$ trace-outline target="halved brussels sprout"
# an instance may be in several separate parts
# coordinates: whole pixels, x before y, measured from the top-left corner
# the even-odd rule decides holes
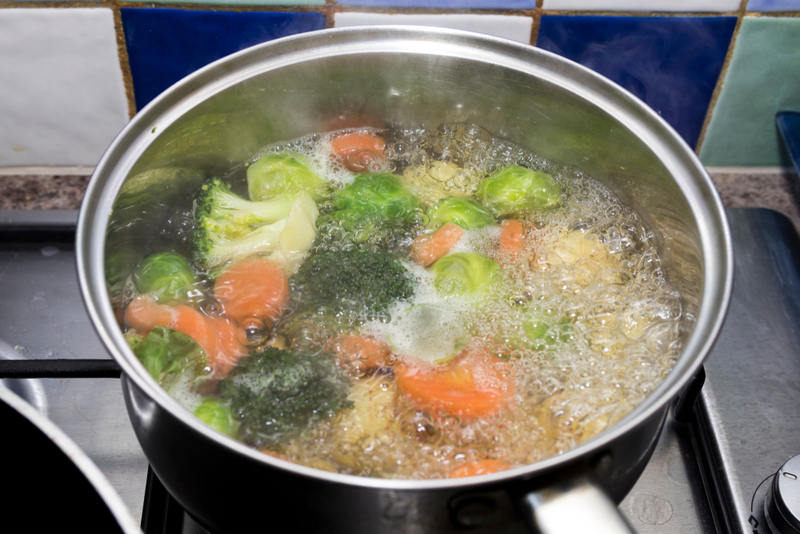
[[[269,154],[261,158],[247,168],[248,195],[251,201],[266,200],[284,194],[295,194],[302,191],[309,193],[315,200],[325,195],[330,189],[329,183],[310,169],[303,158],[298,154],[290,152],[285,153]]]
[[[494,281],[498,266],[493,260],[478,254],[462,252],[447,255],[437,261],[429,269],[434,275],[434,285],[440,294],[447,297],[471,294],[488,289]]]
[[[434,229],[438,228],[447,222],[451,222],[465,230],[479,229],[494,224],[495,220],[494,215],[485,207],[473,199],[454,197],[448,197],[436,203],[428,213],[429,219],[428,227]]]
[[[543,209],[556,207],[560,202],[563,191],[563,187],[549,174],[517,165],[503,167],[484,179],[480,184],[476,193],[481,202],[492,209],[499,215],[515,214],[530,209]]]
[[[145,258],[139,265],[134,274],[133,281],[139,293],[149,295],[161,304],[168,304],[178,302],[186,302],[193,296],[192,292],[196,290],[199,284],[199,277],[186,259],[176,252],[169,251],[151,255]]]

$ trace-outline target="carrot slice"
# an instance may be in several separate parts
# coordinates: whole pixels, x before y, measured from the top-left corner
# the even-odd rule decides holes
[[[509,379],[508,364],[492,356],[465,349],[459,356],[444,366],[419,362],[404,362],[395,366],[394,373],[398,386],[411,397],[412,401],[422,408],[441,409],[451,414],[469,417],[488,415],[494,413],[514,395],[514,383]]]
[[[364,371],[382,366],[388,363],[392,353],[391,348],[386,344],[373,338],[354,334],[339,337],[333,340],[331,346],[334,352],[341,363],[357,366],[363,369]]]
[[[128,305],[125,310],[124,317],[124,323],[127,328],[133,328],[141,335],[146,336],[154,326],[169,326],[173,319],[173,308],[169,306],[156,303],[154,300],[147,296],[136,296]]]
[[[514,219],[502,220],[501,226],[500,245],[500,250],[507,254],[516,254],[522,251],[523,246],[524,232],[522,223],[518,220]]]
[[[344,133],[335,137],[331,141],[331,148],[336,158],[340,160],[346,168],[352,172],[365,172],[370,171],[373,164],[382,160],[385,147],[385,141],[383,137],[375,133],[359,131],[353,131]]]
[[[449,478],[457,478],[475,476],[503,471],[509,468],[509,466],[502,462],[497,460],[487,459],[482,459],[458,465],[449,473]]]
[[[219,316],[208,319],[215,326],[217,333],[217,351],[210,359],[209,363],[214,367],[216,378],[224,378],[237,364],[240,359],[248,354],[247,349],[238,341],[237,334],[237,325],[223,316]]]
[[[464,230],[452,222],[447,222],[431,234],[422,235],[416,238],[412,244],[410,250],[412,259],[423,266],[427,266],[435,262],[447,253],[459,240],[464,235]]]
[[[215,358],[219,349],[219,335],[214,325],[208,317],[193,308],[183,305],[173,307],[173,319],[171,323],[166,326],[183,333],[192,338],[206,353],[209,360],[209,364],[213,364]]]
[[[277,319],[283,312],[289,300],[289,287],[287,278],[278,264],[265,258],[253,257],[228,267],[215,279],[214,296],[223,306],[226,316],[238,323],[249,317],[257,317],[272,320]]]

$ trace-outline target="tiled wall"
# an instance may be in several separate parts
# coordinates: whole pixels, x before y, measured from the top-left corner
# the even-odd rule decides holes
[[[0,1],[0,167],[49,166],[92,166],[129,118],[172,83],[210,62],[245,47],[284,36],[325,28],[370,24],[408,23],[474,30],[537,46],[578,62],[621,84],[661,114],[709,166],[791,166],[775,126],[775,113],[782,110],[800,111],[800,0],[243,0],[63,1]]]

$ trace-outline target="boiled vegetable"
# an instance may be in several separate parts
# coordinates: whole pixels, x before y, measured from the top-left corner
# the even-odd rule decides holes
[[[505,166],[486,178],[479,184],[476,194],[479,200],[485,205],[494,210],[497,215],[517,214],[532,209],[544,209],[556,207],[561,201],[563,187],[549,174],[517,165]]]
[[[487,290],[495,280],[498,268],[497,263],[487,257],[477,254],[464,252],[446,255],[431,265],[430,270],[434,276],[434,285],[441,296],[447,297],[468,295]]]
[[[330,186],[328,182],[311,170],[303,157],[295,153],[287,152],[285,153],[269,154],[262,157],[248,167],[247,172],[248,195],[251,201],[259,201],[271,199],[282,195],[293,194],[303,191],[307,193],[316,200],[330,193]]]
[[[200,296],[199,279],[195,271],[184,257],[176,252],[169,251],[151,255],[145,258],[139,265],[134,274],[133,280],[137,290],[141,294],[147,294],[160,303],[167,304],[187,301],[193,296]]]

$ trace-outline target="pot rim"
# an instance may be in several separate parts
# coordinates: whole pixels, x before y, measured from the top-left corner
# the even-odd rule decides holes
[[[96,167],[85,194],[76,231],[76,261],[82,297],[97,334],[129,380],[177,418],[208,439],[270,466],[329,482],[392,490],[453,488],[500,482],[545,473],[595,452],[645,422],[673,399],[699,368],[710,351],[722,327],[731,296],[733,279],[733,254],[730,232],[721,200],[704,167],[682,138],[654,111],[629,92],[591,70],[555,54],[531,46],[496,37],[461,30],[406,25],[400,26],[367,26],[326,29],[290,36],[256,45],[213,62],[174,84],[135,115],[109,146]],[[703,253],[704,268],[702,297],[694,328],[675,367],[653,393],[625,417],[610,428],[565,453],[505,471],[463,479],[409,480],[378,479],[323,471],[268,456],[211,429],[170,397],[150,376],[127,345],[112,312],[104,275],[104,245],[112,206],[126,177],[153,137],[196,104],[255,74],[313,59],[350,54],[383,52],[455,56],[534,74],[593,103],[635,133],[658,156],[670,172],[698,220],[698,231]]]

